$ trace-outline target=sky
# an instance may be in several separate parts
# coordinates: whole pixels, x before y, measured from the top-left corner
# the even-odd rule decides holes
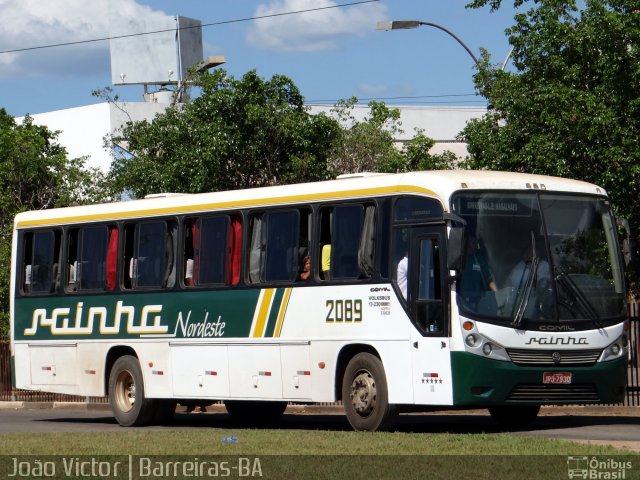
[[[225,70],[237,79],[254,68],[263,79],[275,74],[286,75],[295,83],[309,104],[331,104],[354,96],[365,103],[372,99],[395,105],[484,106],[486,102],[475,94],[472,80],[474,61],[456,40],[441,30],[426,26],[411,30],[377,31],[376,22],[388,20],[417,20],[435,23],[453,32],[479,57],[481,47],[489,51],[495,63],[501,63],[510,51],[505,29],[512,25],[514,12],[507,1],[499,12],[490,12],[488,7],[477,10],[464,8],[469,0],[380,0],[352,5],[356,0],[59,0],[48,2],[37,0],[0,0],[0,106],[14,117],[88,105],[102,102],[90,92],[112,85],[108,40],[48,48],[33,48],[58,44],[108,38],[115,30],[142,33],[155,18],[178,15],[200,20],[204,26],[202,30],[204,56],[222,55],[226,58]],[[142,101],[143,86],[114,86],[114,93],[125,101]],[[272,15],[324,7],[336,7],[288,15]]]

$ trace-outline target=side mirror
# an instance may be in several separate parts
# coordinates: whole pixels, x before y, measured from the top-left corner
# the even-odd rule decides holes
[[[464,257],[465,231],[466,221],[457,215],[449,213],[444,213],[444,219],[452,223],[449,232],[447,247],[447,270],[453,270],[460,271],[462,268]]]
[[[622,241],[622,252],[625,263],[625,266],[629,266],[635,259],[635,246],[633,241],[631,237],[631,233],[629,223],[627,219],[623,218],[618,218],[617,221],[618,225],[622,227],[625,232],[625,236]]]
[[[447,252],[447,268],[450,270],[454,270],[458,271],[462,269],[463,260],[464,258],[463,251],[463,247],[465,243],[464,232],[465,234],[465,228],[461,226],[451,226],[448,237]]]

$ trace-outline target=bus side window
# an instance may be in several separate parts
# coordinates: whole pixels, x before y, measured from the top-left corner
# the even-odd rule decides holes
[[[226,275],[227,247],[227,243],[229,239],[229,230],[230,220],[228,216],[207,217],[201,218],[201,241],[198,270],[199,284],[224,284]]]
[[[176,273],[175,258],[175,253],[177,242],[177,223],[172,221],[152,221],[136,224],[130,224],[125,227],[124,278],[123,284],[125,288],[170,288],[174,286]]]
[[[185,228],[185,249],[184,253],[185,263],[185,275],[184,282],[186,286],[191,286],[225,284],[229,276],[227,263],[230,257],[228,244],[232,239],[230,232],[231,221],[229,215],[220,215],[216,216],[208,216],[188,219]]]
[[[77,273],[78,269],[79,237],[79,229],[69,229],[67,232],[67,257],[66,261],[67,267],[67,273],[65,289],[68,291],[74,291],[78,289],[76,283],[78,277]]]
[[[116,279],[118,236],[117,226],[112,225],[108,226],[91,226],[67,230],[67,272],[65,289],[70,292],[81,290],[104,290],[113,291],[117,283]]]
[[[191,218],[186,221],[184,227],[184,249],[183,253],[184,265],[184,273],[183,277],[184,285],[188,287],[192,287],[196,284],[197,274],[195,265],[198,260],[200,239],[200,230],[198,218]]]
[[[369,278],[374,271],[374,262],[376,227],[375,222],[375,205],[356,205],[339,205],[332,208],[323,210],[321,214],[321,242],[323,251],[321,257],[322,269],[327,270],[326,259],[329,250],[324,246],[330,244],[330,279],[346,279]],[[328,279],[326,273],[323,278]]]
[[[300,266],[300,248],[304,246],[304,242],[308,244],[309,214],[308,210],[285,210],[260,213],[252,215],[251,220],[249,254],[249,283],[296,281]],[[307,237],[301,243],[300,236]]]
[[[362,219],[363,209],[361,205],[347,205],[335,207],[333,214],[333,231],[331,258],[332,279],[351,279],[359,277],[358,254],[362,224]]]
[[[298,282],[307,282],[313,278],[313,273],[311,257],[313,253],[311,247],[311,238],[312,212],[307,209],[299,209],[299,216],[298,250],[297,265],[298,270],[296,280]]]
[[[332,226],[333,208],[324,208],[320,210],[320,237],[319,241],[320,253],[320,278],[325,281],[331,279],[331,252],[332,230]]]
[[[298,241],[300,216],[297,210],[292,211],[272,212],[268,213],[268,221],[266,235],[266,253],[263,266],[263,277],[264,281],[294,281],[298,273],[298,265],[299,245]]]
[[[62,236],[60,231],[39,231],[26,233],[24,239],[23,276],[23,293],[51,293],[55,291],[60,282],[59,277],[60,273],[59,268],[61,241]]]
[[[134,256],[136,224],[127,224],[124,228],[124,243],[123,260],[124,262],[121,275],[122,275],[122,284],[125,289],[130,289],[134,288],[136,273],[136,266],[137,262]]]
[[[249,265],[248,271],[250,283],[259,283],[261,280],[261,270],[262,260],[265,248],[263,238],[263,218],[265,215],[261,214],[252,215],[250,222],[250,236],[249,253],[248,257]]]

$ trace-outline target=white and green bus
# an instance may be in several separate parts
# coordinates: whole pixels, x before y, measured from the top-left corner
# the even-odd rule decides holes
[[[617,403],[625,396],[628,341],[625,332],[627,315],[623,270],[615,220],[605,191],[594,185],[566,179],[512,173],[465,171],[435,171],[391,175],[359,174],[324,182],[202,194],[163,194],[136,201],[27,212],[17,215],[13,239],[11,329],[14,388],[88,396],[108,395],[118,423],[133,427],[167,420],[177,403],[223,401],[233,417],[257,421],[277,418],[289,403],[342,402],[349,422],[357,431],[389,428],[398,412],[454,408],[487,408],[497,421],[522,423],[534,419],[541,405]]]

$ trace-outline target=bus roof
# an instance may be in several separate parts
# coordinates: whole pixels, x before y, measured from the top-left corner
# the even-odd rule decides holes
[[[442,201],[445,211],[448,210],[448,200],[453,192],[461,190],[542,190],[554,192],[569,192],[599,195],[606,195],[605,190],[585,182],[541,175],[506,172],[462,170],[440,170],[381,175],[351,175],[335,180],[318,182],[196,194],[159,194],[147,199],[25,212],[18,214],[15,219],[15,228],[21,228],[102,221],[106,221],[203,212],[210,211],[285,205],[295,203],[331,201],[399,194],[420,194],[438,198]]]

